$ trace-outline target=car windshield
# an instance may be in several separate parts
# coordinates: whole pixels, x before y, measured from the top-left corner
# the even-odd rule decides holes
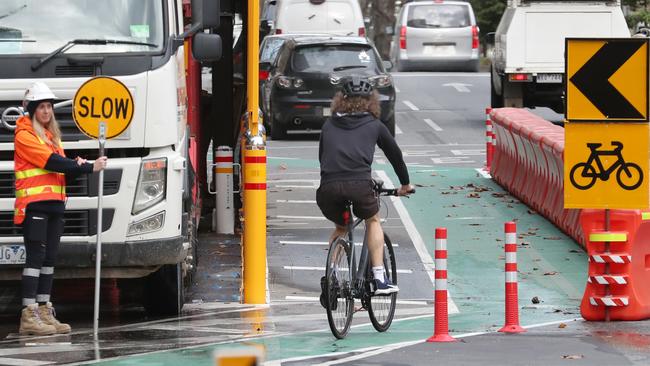
[[[417,28],[457,28],[470,26],[470,20],[468,6],[464,5],[443,4],[419,5],[410,7],[407,19],[407,26]]]
[[[316,45],[296,48],[291,61],[291,67],[294,72],[323,72],[328,73],[348,69],[368,69],[377,70],[378,66],[376,57],[371,47],[361,45]]]
[[[47,54],[74,39],[106,39],[150,43],[158,46],[120,44],[92,45],[76,45],[72,51],[76,53],[158,52],[162,49],[164,37],[163,10],[162,0],[44,0],[1,0],[0,5],[0,54]]]
[[[269,63],[273,62],[278,52],[285,40],[281,38],[277,38],[267,37],[264,42],[263,46],[260,53],[260,62],[267,62]]]

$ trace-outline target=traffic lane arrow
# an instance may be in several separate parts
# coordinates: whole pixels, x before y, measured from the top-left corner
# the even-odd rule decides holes
[[[620,69],[623,64],[631,57],[643,46],[644,42],[607,42],[569,79],[599,111],[608,118],[612,119],[619,118],[642,119],[645,117],[609,82],[609,78]]]
[[[462,92],[466,93],[470,92],[470,89],[466,87],[472,86],[472,84],[456,83],[448,83],[442,85],[445,86],[454,87],[458,92]]]

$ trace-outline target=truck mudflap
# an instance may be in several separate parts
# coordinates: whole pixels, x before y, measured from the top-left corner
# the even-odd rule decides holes
[[[187,248],[183,243],[183,238],[179,236],[174,238],[136,241],[129,241],[122,243],[102,243],[102,267],[136,267],[157,266],[165,264],[176,264],[184,260],[187,254]],[[61,242],[59,250],[56,267],[61,268],[71,267],[78,268],[94,267],[96,243]]]

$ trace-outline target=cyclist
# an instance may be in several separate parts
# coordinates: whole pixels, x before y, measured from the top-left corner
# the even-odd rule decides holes
[[[380,224],[379,209],[379,201],[373,189],[374,184],[371,177],[371,168],[376,144],[382,149],[398,176],[401,186],[398,190],[398,195],[407,195],[413,190],[400,148],[386,126],[379,120],[380,112],[379,98],[368,79],[358,76],[350,76],[341,79],[342,90],[336,93],[331,105],[332,117],[325,122],[321,131],[319,146],[319,158],[321,170],[320,186],[316,194],[317,203],[324,216],[335,224],[335,229],[330,238],[330,242],[347,233],[343,218],[343,214],[347,201],[352,202],[353,211],[356,216],[365,220],[369,253],[375,284],[375,295],[385,295],[398,292],[399,288],[388,280],[383,266],[383,231]],[[321,278],[321,288],[326,282]],[[321,294],[321,305],[325,303]]]

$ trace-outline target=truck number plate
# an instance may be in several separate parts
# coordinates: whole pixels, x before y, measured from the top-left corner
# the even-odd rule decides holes
[[[562,83],[562,80],[563,74],[538,74],[537,77],[537,82],[540,83]]]
[[[24,264],[26,259],[26,253],[24,245],[20,244],[10,245],[0,245],[0,264]]]

